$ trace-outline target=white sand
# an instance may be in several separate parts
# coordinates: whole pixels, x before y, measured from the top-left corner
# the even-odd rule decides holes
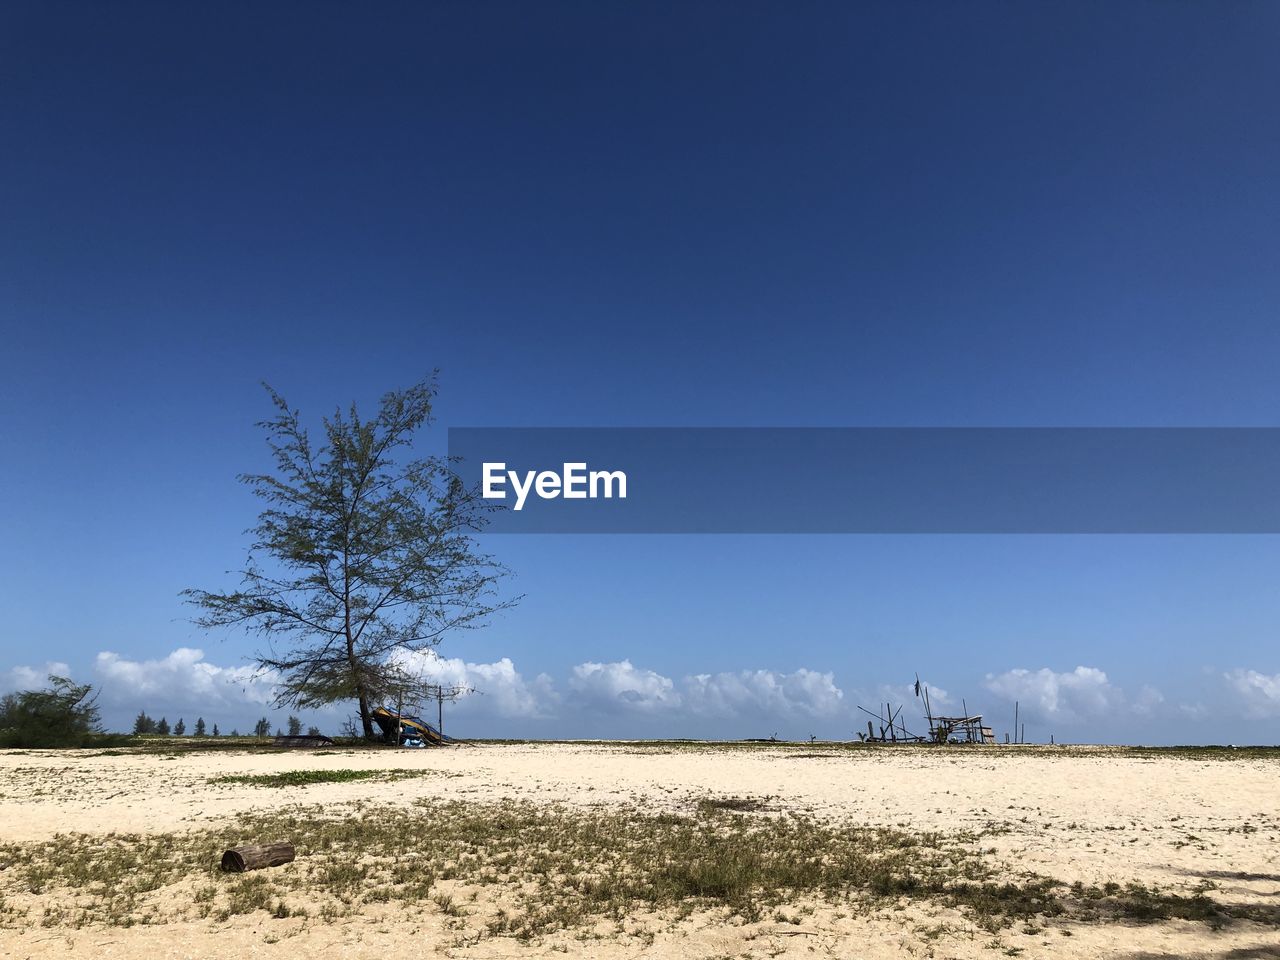
[[[264,773],[317,768],[420,768],[443,774],[376,785],[379,802],[408,803],[420,797],[490,800],[504,798],[583,805],[636,803],[647,809],[687,809],[692,800],[709,795],[767,797],[776,808],[870,824],[952,832],[1001,827],[980,844],[1010,864],[1067,881],[1138,881],[1176,893],[1211,880],[1215,899],[1280,908],[1280,762],[1269,760],[1136,759],[1101,750],[1094,754],[1013,748],[996,755],[922,749],[826,751],[821,747],[669,752],[620,744],[592,746],[550,744],[333,754],[186,753],[173,757],[32,751],[0,755],[0,841],[38,841],[59,832],[169,832],[203,826],[254,809],[338,803],[371,796],[368,782],[271,789],[209,784],[209,778],[228,773]],[[745,928],[714,914],[692,918],[653,940],[581,940],[571,936],[530,946],[495,937],[464,947],[417,917],[410,925],[391,910],[328,924],[237,917],[214,928],[207,920],[144,928],[0,929],[0,956],[295,956],[301,948],[325,956],[415,956],[427,953],[476,957],[541,956],[563,946],[573,955],[598,957],[825,956],[996,956],[1017,948],[1022,956],[1099,957],[1200,956],[1226,960],[1280,956],[1280,928],[1239,922],[1220,932],[1198,923],[1074,925],[1067,937],[1058,929],[1002,932],[998,942],[954,913],[915,904],[904,910],[848,918],[824,906],[798,926],[768,922]],[[921,937],[921,924],[945,927],[934,940]]]

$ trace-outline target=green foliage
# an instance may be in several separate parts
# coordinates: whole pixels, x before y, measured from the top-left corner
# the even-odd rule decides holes
[[[434,378],[384,396],[373,419],[363,419],[354,406],[323,420],[323,439],[315,444],[297,412],[268,387],[276,415],[262,424],[275,460],[274,472],[240,477],[264,504],[237,591],[187,590],[184,596],[200,610],[200,626],[246,628],[272,639],[271,651],[257,656],[258,665],[281,676],[278,704],[306,708],[353,700],[358,703],[364,737],[373,738],[372,712],[396,678],[395,654],[432,647],[451,630],[480,626],[493,611],[510,605],[495,598],[495,586],[506,570],[476,549],[474,535],[483,528],[489,508],[477,490],[465,487],[446,458],[409,459],[404,456],[416,433],[430,422],[436,387]]]
[[[180,737],[184,735],[186,730],[184,719],[180,718],[173,727],[173,734]]]
[[[165,718],[163,716],[155,725],[154,731],[157,735],[166,736],[170,734],[170,726]]]
[[[206,735],[206,725],[203,718],[199,717],[196,722],[194,731],[194,735],[198,737],[202,737]]]
[[[302,727],[301,721],[297,716],[290,715],[287,719],[288,736],[297,736],[301,735]]]
[[[274,774],[252,775],[228,775],[211,779],[212,784],[241,784],[259,787],[278,788],[325,783],[340,783],[369,780],[389,781],[414,778],[426,775],[427,771],[417,770],[320,769],[291,771]]]
[[[24,691],[7,695],[0,701],[0,746],[23,748],[75,747],[91,744],[99,732],[99,711],[94,702],[91,685],[74,684],[70,679],[51,675],[48,679],[49,687],[43,690]]]
[[[133,732],[136,735],[154,734],[156,725],[154,719],[147,715],[145,711],[141,711],[135,721]]]

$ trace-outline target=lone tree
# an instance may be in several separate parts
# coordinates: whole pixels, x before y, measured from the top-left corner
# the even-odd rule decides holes
[[[307,709],[354,699],[366,739],[374,739],[372,714],[394,673],[389,657],[435,646],[450,630],[479,626],[495,611],[514,603],[496,598],[496,584],[507,571],[490,557],[477,551],[473,535],[484,527],[490,507],[455,475],[447,458],[409,459],[406,450],[418,430],[430,422],[436,386],[434,376],[404,390],[386,393],[373,419],[362,419],[355,406],[323,420],[323,440],[314,444],[297,411],[268,386],[276,415],[261,423],[274,457],[274,472],[240,477],[265,504],[258,519],[239,591],[187,590],[184,595],[202,611],[196,622],[203,627],[243,626],[267,639],[267,650],[254,658],[261,669],[278,677],[276,705]]]

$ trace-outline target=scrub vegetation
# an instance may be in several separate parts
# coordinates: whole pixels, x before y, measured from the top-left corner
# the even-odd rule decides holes
[[[366,780],[391,781],[427,776],[448,776],[442,772],[433,770],[341,769],[293,770],[275,774],[249,775],[229,775],[212,778],[208,782],[215,784],[247,785],[257,787],[280,788],[327,783],[342,783]]]
[[[86,684],[76,684],[68,678],[50,675],[46,688],[9,693],[0,699],[0,748],[79,748],[124,742],[127,738],[102,733],[93,687]]]
[[[975,835],[926,833],[836,823],[807,815],[771,813],[766,802],[743,798],[703,798],[681,813],[646,814],[636,809],[582,810],[517,802],[479,804],[430,799],[402,808],[364,803],[253,814],[220,829],[160,835],[60,835],[44,842],[0,845],[0,924],[70,927],[148,924],[203,919],[216,923],[254,912],[323,923],[394,905],[398,912],[437,914],[464,940],[504,935],[528,941],[565,929],[624,929],[639,917],[674,922],[696,911],[714,910],[741,924],[818,904],[863,908],[920,903],[953,910],[992,934],[1014,925],[1118,921],[1144,924],[1173,918],[1218,926],[1241,921],[1280,926],[1280,911],[1270,906],[1225,904],[1211,899],[1209,885],[1183,896],[1140,885],[1072,886],[1028,872],[1009,874],[981,849]],[[295,863],[247,875],[221,874],[216,867],[226,847],[287,838],[299,851]]]

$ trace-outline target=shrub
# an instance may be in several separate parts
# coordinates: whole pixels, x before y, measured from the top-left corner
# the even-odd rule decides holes
[[[0,702],[0,746],[23,748],[79,747],[100,741],[99,711],[92,695],[92,686],[72,683],[71,679],[50,675],[48,689],[24,691],[7,695]]]

